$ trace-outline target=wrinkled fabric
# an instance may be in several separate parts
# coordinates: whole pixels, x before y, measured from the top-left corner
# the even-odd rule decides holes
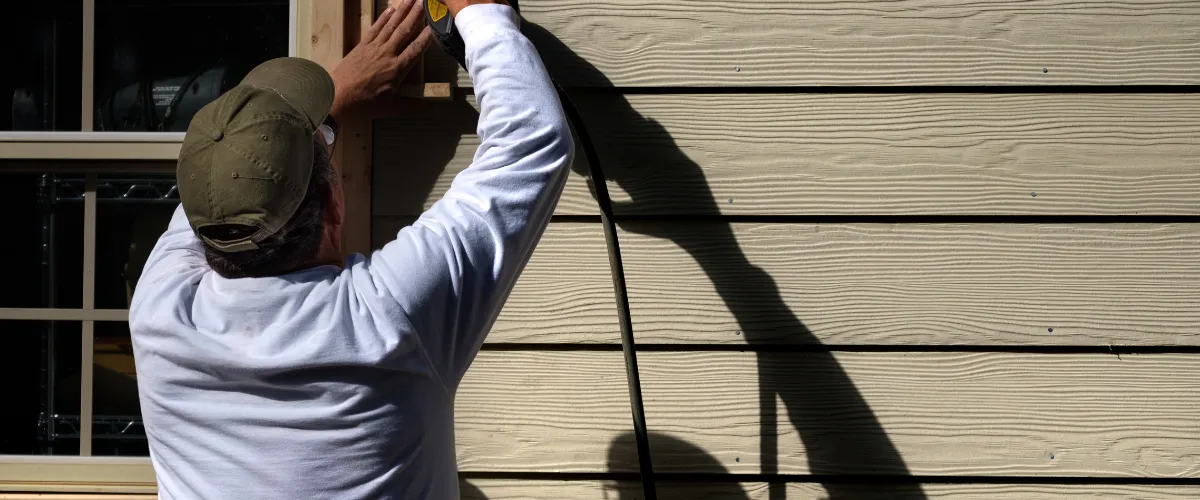
[[[136,288],[130,318],[141,405],[161,499],[458,499],[453,420],[454,393],[542,234],[561,193],[574,153],[569,128],[552,84],[534,47],[520,32],[515,11],[504,5],[475,5],[464,9],[455,21],[466,42],[469,71],[481,109],[478,130],[482,141],[470,167],[457,175],[445,196],[379,251],[347,258],[344,267],[325,266],[276,277],[225,280],[207,266],[202,248],[180,207],[152,252]],[[406,168],[402,165],[375,165],[379,168]]]

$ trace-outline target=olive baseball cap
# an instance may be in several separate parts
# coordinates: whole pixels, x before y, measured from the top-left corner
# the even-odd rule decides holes
[[[193,230],[207,245],[222,252],[238,252],[258,249],[257,244],[277,231],[288,222],[305,197],[314,163],[314,132],[327,118],[334,99],[334,86],[330,74],[316,62],[300,58],[284,57],[264,62],[249,72],[239,84],[199,110],[191,120],[183,141],[177,165],[177,185],[184,211]]]

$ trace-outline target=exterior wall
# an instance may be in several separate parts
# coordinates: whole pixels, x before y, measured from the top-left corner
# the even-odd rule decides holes
[[[618,218],[658,497],[685,499],[1179,499],[1200,497],[1198,367],[1200,189],[1200,103],[1191,91],[1200,80],[1200,3],[1184,1],[1032,2],[921,0],[890,2],[523,0],[526,28],[558,82],[568,87],[600,152]],[[604,237],[581,154],[552,223],[461,388],[456,406],[464,499],[641,499],[639,468]],[[458,82],[466,91],[454,102],[414,102],[404,119],[346,124],[339,156],[351,196],[347,251],[382,245],[442,194],[475,152],[477,108],[464,75],[433,48],[422,72],[427,82]],[[0,500],[153,499],[153,472],[145,458],[33,457],[0,458]],[[138,137],[126,142],[98,136],[19,140],[0,143],[4,168],[106,172],[91,160],[172,160],[179,139]],[[372,0],[299,0],[295,30],[298,53],[332,67],[369,19]],[[124,310],[5,308],[5,319],[120,322]],[[170,172],[169,165],[120,164],[138,172]]]
[[[659,498],[1194,498],[1199,448],[1191,437],[1200,419],[1196,316],[1200,278],[1196,193],[1200,186],[1200,101],[1177,86],[1200,84],[1200,5],[1191,2],[1090,4],[932,1],[807,3],[687,0],[660,3],[521,1],[527,29],[553,74],[574,98],[595,141],[616,206]],[[465,382],[457,401],[460,464],[472,498],[641,498],[637,455],[604,240],[581,154],[557,214]],[[440,196],[475,153],[477,105],[469,94],[453,103],[417,103],[408,118],[376,122],[373,143],[373,245],[380,246]],[[429,78],[471,83],[435,52],[426,62]]]

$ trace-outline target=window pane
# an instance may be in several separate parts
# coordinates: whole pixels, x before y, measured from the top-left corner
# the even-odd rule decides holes
[[[79,175],[35,174],[0,174],[0,211],[8,215],[5,231],[5,244],[0,246],[0,255],[4,262],[13,263],[7,269],[9,283],[18,283],[22,285],[0,287],[0,307],[41,307],[78,308],[82,306],[82,271],[83,209],[82,196],[84,189],[83,177]]]
[[[94,331],[93,432],[93,455],[148,456],[148,446],[142,424],[136,377],[128,323],[122,322],[96,322]]]
[[[80,362],[81,322],[23,321],[0,321],[0,333],[4,341],[4,348],[0,350],[0,371],[6,371],[3,381],[7,381],[3,403],[0,408],[0,454],[39,454],[76,455],[80,452],[77,431],[80,396]]]
[[[81,126],[82,0],[5,1],[5,13],[0,18],[0,42],[5,49],[4,71],[0,71],[0,130],[37,131],[59,130],[66,131],[79,131]]]
[[[175,187],[174,175],[100,176],[97,185],[97,229],[95,303],[97,308],[116,309],[127,309],[134,290],[149,253],[165,230],[174,211],[180,203]]]
[[[262,1],[202,0],[96,0],[94,129],[108,131],[185,131],[192,116],[203,106],[237,83],[256,65],[269,59],[288,55],[289,9],[287,0]]]

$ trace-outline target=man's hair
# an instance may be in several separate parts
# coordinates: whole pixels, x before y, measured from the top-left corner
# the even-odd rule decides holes
[[[205,245],[206,258],[211,268],[224,278],[260,277],[281,275],[295,270],[315,259],[321,247],[324,230],[324,219],[325,197],[337,179],[329,156],[322,142],[314,137],[314,163],[306,194],[293,216],[280,230],[257,243],[258,249],[231,253],[219,251]],[[219,232],[232,230],[215,226],[212,236],[206,232],[206,236],[220,238],[224,236]]]

